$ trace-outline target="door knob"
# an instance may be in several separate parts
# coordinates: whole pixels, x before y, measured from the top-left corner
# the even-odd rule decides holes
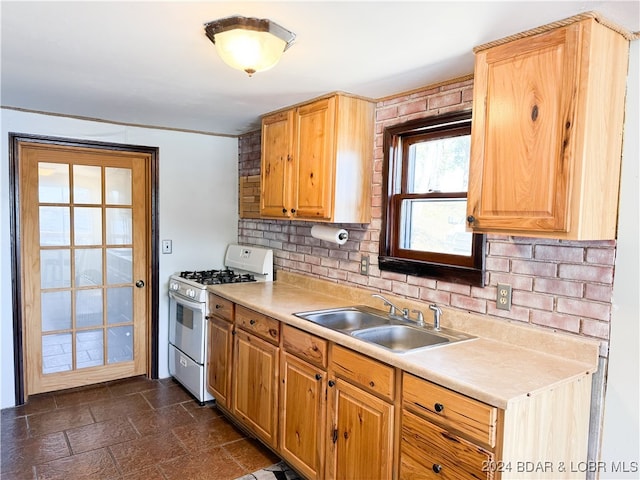
[[[136,287],[139,288],[143,288],[145,286],[145,282],[142,280],[138,280],[135,284]]]

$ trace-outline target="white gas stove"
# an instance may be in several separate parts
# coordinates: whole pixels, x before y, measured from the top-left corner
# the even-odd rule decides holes
[[[207,285],[234,283],[273,281],[273,251],[259,247],[233,244],[227,247],[224,268],[181,272],[171,275],[169,283],[169,373],[194,395],[202,403],[213,398],[206,390],[206,352],[208,301]]]

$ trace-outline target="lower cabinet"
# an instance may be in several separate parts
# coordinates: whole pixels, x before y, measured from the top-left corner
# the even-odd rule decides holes
[[[279,367],[278,363],[279,347],[237,328],[234,339],[234,347],[232,403],[232,413],[247,426],[263,441],[272,448],[277,448],[278,388]]]
[[[211,309],[207,316],[208,322],[207,375],[207,387],[210,394],[215,398],[217,405],[226,408],[230,408],[232,350],[233,344],[232,337],[235,305],[230,301],[210,293],[209,302]]]
[[[328,397],[329,407],[329,445],[327,453],[327,478],[338,479],[392,479],[393,405],[392,405],[338,377],[330,388]]]
[[[208,388],[224,411],[250,430],[308,480],[335,479],[459,479],[480,479],[487,480],[583,478],[583,472],[572,473],[564,466],[585,464],[587,456],[591,379],[588,375],[521,398],[513,399],[505,409],[500,409],[428,381],[239,305],[220,304],[219,311],[209,317]]]
[[[208,346],[207,384],[208,390],[215,399],[217,404],[225,408],[230,408],[231,376],[231,372],[230,363],[232,358],[231,354],[233,345],[232,338],[233,324],[217,318],[213,317],[209,319]]]
[[[393,478],[394,458],[393,442],[394,438],[394,417],[395,369],[351,350],[333,344],[328,385],[328,438],[326,479],[355,479],[362,478],[389,479]]]
[[[403,373],[403,402],[400,453],[400,479],[494,479],[492,469],[487,467],[496,464],[493,449],[496,445],[496,433],[498,426],[498,409],[406,373]]]
[[[295,469],[309,479],[323,479],[324,455],[323,435],[326,413],[325,402],[326,372],[284,351],[282,358],[281,376],[282,380],[280,431],[280,455]]]

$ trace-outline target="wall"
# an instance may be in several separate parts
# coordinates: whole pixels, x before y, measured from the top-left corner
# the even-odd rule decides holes
[[[625,135],[622,166],[621,193],[618,228],[618,253],[616,261],[613,295],[613,305],[610,346],[602,446],[602,459],[610,468],[599,477],[603,479],[636,479],[640,477],[640,414],[639,410],[640,400],[640,325],[639,321],[640,303],[640,227],[640,216],[638,208],[640,204],[639,178],[640,172],[640,109],[640,43],[636,41],[631,44],[625,125]],[[634,460],[636,469],[630,468],[626,473],[613,471],[614,462],[631,467]]]
[[[222,267],[226,244],[237,241],[237,153],[238,143],[236,138],[220,137],[174,131],[133,127],[2,109],[0,193],[1,208],[0,213],[0,292],[1,297],[0,316],[0,384],[2,408],[14,405],[13,348],[13,311],[11,285],[11,262],[10,251],[8,133],[10,132],[159,147],[159,192],[158,196],[159,218],[159,238],[173,240],[173,254],[159,256],[159,331],[159,374],[161,378],[168,377],[168,307],[167,288],[169,276],[176,271]]]

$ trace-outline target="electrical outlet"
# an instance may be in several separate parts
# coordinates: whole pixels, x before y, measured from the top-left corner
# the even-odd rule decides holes
[[[360,265],[360,274],[363,275],[368,275],[369,273],[369,256],[367,255],[363,255],[361,256]]]
[[[497,286],[497,296],[496,303],[497,309],[505,310],[509,311],[511,309],[512,299],[512,289],[511,285],[507,284],[500,284],[500,282]]]
[[[172,252],[172,240],[162,240],[162,253],[165,254],[171,254]]]

